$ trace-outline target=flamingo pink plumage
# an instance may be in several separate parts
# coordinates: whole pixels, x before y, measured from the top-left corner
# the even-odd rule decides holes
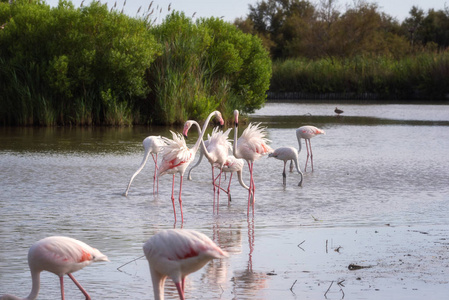
[[[205,155],[212,167],[212,182],[214,194],[214,201],[215,203],[216,180],[219,177],[218,189],[217,194],[217,207],[218,207],[222,170],[225,163],[229,154],[229,151],[232,147],[231,143],[229,142],[228,137],[231,128],[224,132],[215,127],[213,130],[211,135],[208,135],[207,143],[202,141],[201,155]],[[200,135],[201,131],[199,124],[194,120],[190,120],[185,123],[183,133],[186,138],[188,131],[192,125],[196,125],[196,126]],[[216,179],[214,173],[214,169],[216,166],[220,171],[220,172]]]
[[[290,161],[294,163],[298,172],[301,176],[301,179],[298,185],[298,186],[302,186],[303,178],[303,174],[300,169],[298,163],[298,154],[297,150],[293,147],[281,147],[276,149],[271,153],[267,156],[276,158],[276,159],[284,161],[283,178],[283,184],[285,187],[286,183],[286,165],[288,161]],[[292,171],[292,166],[291,164],[291,170],[289,171]]]
[[[212,240],[202,233],[193,230],[181,229],[171,229],[162,231],[153,236],[144,244],[143,249],[149,264],[152,280],[155,300],[164,300],[164,287],[166,278],[170,277],[176,285],[181,300],[185,299],[185,279],[187,275],[200,269],[213,259],[228,257],[227,253],[220,249]]]
[[[325,134],[324,130],[318,128],[314,126],[308,125],[300,127],[296,130],[297,140],[298,138],[299,147],[298,154],[301,150],[301,138],[305,139],[305,143],[307,151],[307,157],[305,166],[304,171],[306,171],[307,165],[308,160],[310,155],[310,157],[312,167],[312,172],[313,170],[313,156],[311,144],[310,139],[316,136],[321,134]],[[310,148],[310,152],[309,154],[309,150]]]
[[[43,239],[37,242],[30,247],[28,254],[28,263],[30,268],[32,279],[32,289],[26,300],[36,299],[38,295],[40,287],[40,273],[43,271],[51,272],[60,277],[61,297],[64,300],[64,292],[63,277],[66,273],[77,286],[87,299],[91,298],[81,285],[75,279],[71,273],[79,270],[89,265],[93,262],[104,261],[109,261],[107,257],[98,250],[78,240],[72,238],[61,236],[52,236]],[[2,300],[15,300],[22,299],[12,295],[5,295],[0,298]]]
[[[265,128],[260,128],[260,124],[254,124],[250,123],[237,141],[238,129],[238,118],[239,114],[238,110],[234,110],[234,119],[235,129],[234,136],[233,153],[236,158],[241,158],[247,161],[250,174],[250,179],[248,201],[248,215],[249,213],[249,207],[251,203],[251,195],[252,197],[253,212],[254,214],[255,191],[255,186],[253,174],[253,165],[254,161],[273,151],[268,144],[271,141],[265,138],[266,134]]]
[[[175,174],[180,173],[180,180],[179,201],[182,223],[183,221],[182,200],[181,196],[182,192],[183,177],[186,169],[193,160],[198,149],[201,143],[206,129],[210,120],[214,115],[223,126],[224,122],[221,113],[218,111],[213,111],[207,118],[203,126],[203,129],[194,146],[190,150],[187,146],[184,138],[181,134],[172,132],[173,139],[163,138],[167,145],[164,146],[162,163],[158,170],[158,176],[166,174],[173,174],[172,193],[171,198],[173,206],[175,221],[176,223],[176,216],[174,200],[174,192]]]
[[[146,163],[150,154],[152,155],[155,165],[155,169],[153,177],[153,195],[154,193],[155,185],[157,185],[157,193],[158,191],[158,182],[157,171],[158,167],[157,163],[158,153],[162,151],[165,144],[161,136],[147,136],[143,141],[144,152],[144,156],[142,162],[137,170],[132,176],[130,180],[124,195],[127,196],[131,184],[133,180],[140,172],[142,170]]]

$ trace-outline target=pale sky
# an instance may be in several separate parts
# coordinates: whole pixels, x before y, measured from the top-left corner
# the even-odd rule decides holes
[[[254,5],[259,1],[255,0],[224,0],[219,1],[215,0],[154,0],[152,7],[157,7],[162,8],[162,12],[157,14],[159,19],[167,14],[168,5],[171,3],[171,8],[180,11],[184,12],[186,16],[190,17],[195,13],[195,17],[222,17],[226,21],[232,22],[238,17],[244,17],[249,13],[248,4]],[[380,6],[380,11],[384,12],[395,18],[401,22],[407,17],[412,6],[416,6],[422,9],[426,12],[431,8],[438,10],[444,10],[445,6],[449,6],[449,0],[379,0],[375,1],[368,0],[369,3],[376,3]],[[135,17],[138,9],[142,6],[141,13],[148,8],[152,0],[127,0],[126,4],[123,11],[130,16]],[[117,7],[121,10],[125,0],[101,0],[102,3],[108,3],[109,8],[113,6],[117,1]],[[339,10],[343,13],[346,4],[352,4],[354,0],[338,0]],[[57,5],[58,0],[45,0],[49,5],[53,6]],[[82,0],[71,0],[75,7],[79,6]],[[311,0],[312,3],[318,3],[318,0]],[[85,0],[85,3],[89,3],[93,0]]]

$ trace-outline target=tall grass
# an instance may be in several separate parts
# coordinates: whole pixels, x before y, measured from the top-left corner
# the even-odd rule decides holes
[[[311,60],[299,59],[273,62],[273,74],[271,83],[270,92],[340,93],[373,93],[378,94],[380,98],[409,99],[415,98],[424,99],[445,99],[449,91],[449,52],[441,53],[422,53],[397,60],[385,56],[379,57],[356,57],[348,59],[334,59],[333,62],[327,59]]]

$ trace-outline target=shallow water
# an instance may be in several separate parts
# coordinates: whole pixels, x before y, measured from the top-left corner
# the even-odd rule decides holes
[[[186,295],[188,299],[321,299],[377,299],[388,298],[403,299],[442,298],[448,287],[449,247],[448,225],[449,189],[449,107],[444,105],[343,105],[344,114],[338,118],[333,114],[334,104],[270,103],[250,117],[251,122],[261,122],[267,128],[272,147],[298,146],[294,130],[303,125],[314,125],[325,130],[326,134],[312,139],[314,171],[308,166],[302,187],[298,187],[299,174],[287,173],[287,187],[282,186],[282,162],[271,158],[263,158],[255,162],[256,201],[255,214],[247,217],[247,192],[233,179],[231,204],[221,193],[218,214],[213,212],[213,195],[210,180],[210,165],[205,161],[194,171],[192,181],[185,180],[183,188],[184,227],[201,231],[213,239],[231,255],[228,259],[214,261],[187,279]],[[181,227],[180,223],[175,224],[171,202],[171,175],[160,177],[158,197],[154,197],[152,179],[154,165],[151,161],[133,181],[128,197],[122,196],[129,179],[141,162],[143,154],[141,142],[148,135],[169,135],[169,130],[182,131],[177,127],[136,127],[126,128],[0,128],[0,187],[0,295],[7,292],[25,297],[32,288],[26,258],[29,245],[48,235],[67,235],[84,241],[108,255],[111,263],[96,263],[76,273],[76,277],[94,299],[153,299],[150,275],[146,260],[140,259],[117,270],[122,265],[142,255],[142,244],[159,229]],[[59,281],[53,274],[42,273],[40,299],[59,299]],[[82,293],[66,278],[66,298],[81,299]],[[166,299],[177,299],[174,284],[167,282]],[[353,271],[347,269],[350,263],[371,267]],[[304,169],[306,151],[303,144],[299,165]],[[193,132],[187,143],[192,146],[197,137]],[[243,175],[248,182],[246,167]],[[179,189],[177,176],[175,191]]]

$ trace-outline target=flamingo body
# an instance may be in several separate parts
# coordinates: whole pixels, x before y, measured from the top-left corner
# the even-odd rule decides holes
[[[184,299],[185,285],[185,277],[189,274],[199,270],[211,260],[217,258],[223,258],[229,256],[223,251],[216,244],[205,235],[199,232],[193,230],[179,229],[171,229],[162,231],[153,236],[144,244],[143,249],[145,255],[149,263],[152,280],[155,299],[164,299],[164,285],[167,277],[171,278],[175,284],[179,293],[180,299]]]
[[[179,202],[182,222],[183,222],[182,200],[181,196],[182,192],[183,177],[186,169],[194,159],[195,155],[199,148],[203,138],[206,129],[211,118],[215,116],[221,125],[225,124],[219,111],[215,111],[210,113],[205,122],[202,130],[194,146],[190,150],[187,146],[183,135],[172,132],[173,139],[170,139],[163,137],[163,141],[168,145],[164,146],[163,157],[157,176],[161,176],[165,174],[172,174],[173,176],[172,193],[171,198],[173,206],[175,222],[176,222],[176,216],[174,200],[174,190],[175,174],[179,172],[180,176]]]
[[[243,131],[242,135],[237,139],[238,129],[238,120],[239,114],[238,110],[234,110],[234,125],[235,125],[233,150],[235,158],[241,158],[247,161],[250,174],[250,180],[248,200],[248,215],[249,213],[249,207],[251,203],[251,196],[252,198],[253,212],[254,214],[255,191],[255,186],[253,174],[253,167],[254,161],[273,151],[268,144],[270,141],[265,137],[266,133],[265,128],[261,128],[260,124],[254,124],[250,123],[247,128]]]
[[[306,171],[307,167],[307,163],[310,155],[310,157],[312,168],[312,172],[313,170],[313,156],[311,144],[310,139],[316,136],[321,134],[325,134],[324,130],[318,128],[314,126],[308,125],[300,127],[296,130],[296,131],[299,147],[298,154],[301,150],[301,139],[304,139],[305,141],[307,153],[307,157],[305,166],[304,170]]]
[[[123,195],[127,196],[131,184],[133,180],[141,171],[144,167],[148,159],[150,154],[152,155],[155,165],[155,170],[153,178],[153,194],[154,192],[154,187],[156,182],[158,192],[158,187],[157,168],[158,170],[157,159],[158,153],[162,151],[165,144],[161,136],[147,136],[143,141],[144,152],[144,156],[142,162],[137,170],[132,176],[130,180],[126,190]]]
[[[298,172],[301,176],[301,179],[298,185],[302,187],[303,178],[303,174],[300,169],[298,163],[298,154],[297,150],[293,147],[281,147],[276,149],[271,153],[267,156],[276,158],[276,159],[284,161],[283,178],[283,184],[285,187],[286,183],[286,165],[288,161],[290,161],[294,163]]]
[[[67,274],[71,278],[81,291],[85,295],[86,299],[90,299],[88,294],[74,278],[71,273],[75,272],[94,262],[103,261],[109,261],[107,257],[98,250],[78,240],[72,238],[61,236],[52,236],[43,239],[37,242],[30,247],[28,254],[28,262],[32,277],[32,290],[28,297],[23,299],[31,300],[36,299],[39,292],[40,284],[40,273],[43,271],[51,272],[60,277],[61,291],[61,296],[64,300],[63,276]],[[14,299],[22,299],[15,296],[9,295],[5,295],[0,298],[1,300]]]

